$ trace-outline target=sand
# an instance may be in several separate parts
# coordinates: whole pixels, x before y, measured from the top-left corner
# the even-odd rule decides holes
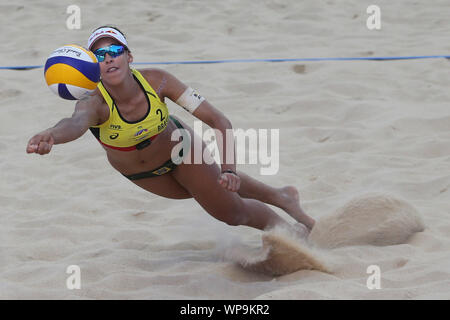
[[[408,236],[396,239],[395,243],[380,243],[364,236],[336,247],[311,240],[307,251],[333,271],[301,270],[278,276],[246,269],[225,253],[237,249],[261,250],[262,232],[246,227],[230,227],[212,218],[193,200],[168,200],[139,189],[111,168],[101,147],[89,133],[71,143],[57,146],[46,156],[26,155],[25,148],[30,136],[72,114],[74,103],[60,99],[46,87],[42,69],[23,71],[0,70],[0,299],[450,299],[450,121],[448,79],[449,61],[444,58],[400,61],[344,61],[186,65],[159,65],[196,89],[232,121],[234,128],[280,129],[279,172],[272,176],[260,175],[260,165],[243,165],[238,168],[252,176],[275,186],[293,185],[298,188],[305,211],[326,227],[341,210],[365,194],[380,193],[401,201],[400,208],[409,208],[423,228],[420,233],[409,223]],[[382,13],[381,30],[368,30],[366,9],[373,1],[307,1],[285,0],[259,1],[151,1],[134,1],[131,6],[122,1],[78,1],[81,11],[81,30],[69,30],[66,26],[68,1],[41,1],[0,2],[2,48],[0,58],[1,66],[42,65],[53,49],[68,43],[85,44],[91,30],[102,24],[115,24],[126,33],[136,62],[226,59],[342,57],[432,55],[447,54],[450,50],[448,39],[448,1],[377,1]],[[80,266],[81,289],[69,290],[66,285],[68,266]],[[368,270],[374,264],[381,272],[381,289],[368,289]],[[192,125],[195,118],[170,102],[169,110]],[[294,223],[281,209],[273,208],[282,216]],[[384,235],[393,236],[391,228]]]

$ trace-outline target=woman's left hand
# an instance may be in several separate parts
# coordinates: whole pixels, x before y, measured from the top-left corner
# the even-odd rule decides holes
[[[219,182],[223,187],[229,191],[233,192],[237,192],[239,190],[240,186],[240,177],[236,174],[228,172],[224,172],[220,174]]]

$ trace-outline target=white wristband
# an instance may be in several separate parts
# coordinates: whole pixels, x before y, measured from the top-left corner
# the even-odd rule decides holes
[[[188,87],[181,96],[177,99],[176,103],[192,114],[196,109],[205,99],[205,98],[199,95],[195,90],[190,87]]]

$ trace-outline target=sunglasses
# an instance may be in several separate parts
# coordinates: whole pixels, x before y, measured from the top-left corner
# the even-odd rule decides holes
[[[105,55],[108,54],[112,57],[114,58],[123,54],[125,50],[124,46],[120,45],[110,45],[110,46],[98,49],[93,52],[99,62],[103,62],[105,58]]]

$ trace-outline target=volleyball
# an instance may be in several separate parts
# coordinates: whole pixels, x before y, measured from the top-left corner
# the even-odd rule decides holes
[[[80,46],[71,44],[59,48],[53,51],[45,63],[44,74],[46,82],[50,89],[56,94],[62,98],[70,100],[79,100],[95,90],[100,79],[100,66],[94,54],[90,51]]]

